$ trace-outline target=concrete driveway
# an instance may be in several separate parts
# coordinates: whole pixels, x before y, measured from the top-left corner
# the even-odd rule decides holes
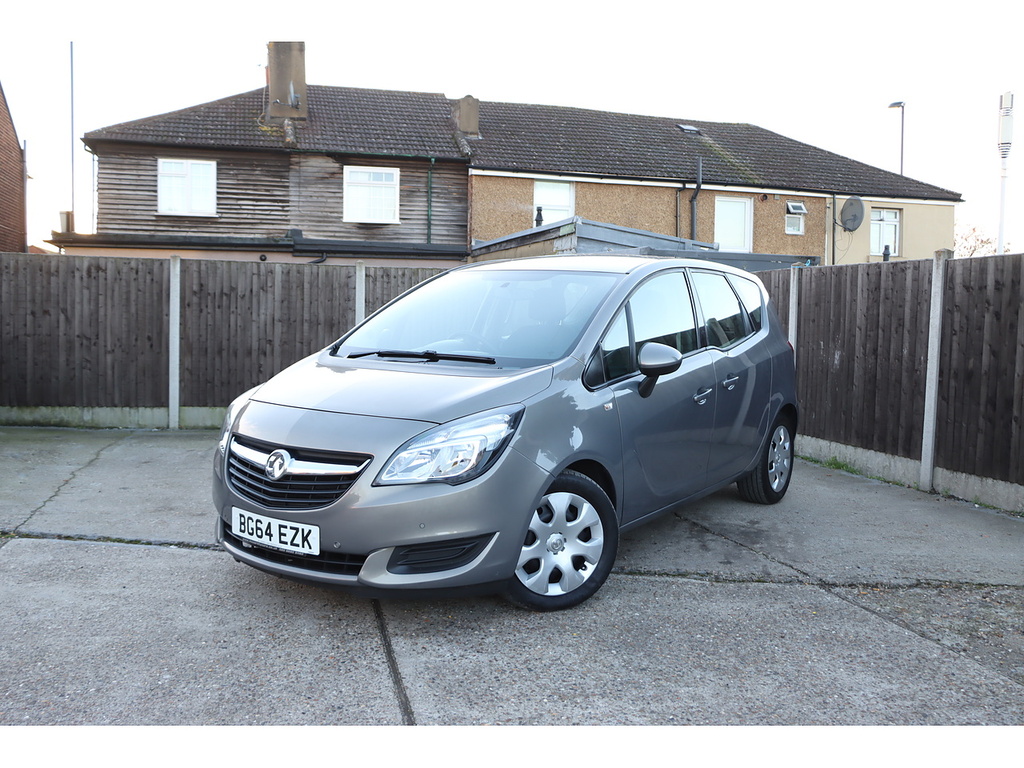
[[[0,631],[0,724],[1023,724],[1024,709],[1024,519],[798,462],[789,495],[779,506],[761,507],[741,502],[733,488],[681,509],[623,538],[615,572],[597,596],[579,609],[555,614],[526,613],[496,598],[374,602],[284,581],[240,565],[211,546],[214,515],[209,492],[214,433],[0,428],[0,600],[4,610]]]

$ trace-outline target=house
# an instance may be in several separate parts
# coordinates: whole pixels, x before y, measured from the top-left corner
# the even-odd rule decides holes
[[[20,144],[2,86],[0,83],[0,252],[25,252],[27,248],[26,197],[25,191],[26,173],[24,152]]]
[[[61,231],[50,240],[66,252],[275,260],[352,261],[448,265],[471,259],[482,246],[493,255],[493,242],[555,222],[575,218],[687,241],[716,243],[721,251],[786,255],[825,264],[882,259],[887,247],[891,256],[922,258],[953,244],[954,210],[959,194],[863,164],[752,125],[702,122],[562,107],[480,101],[470,96],[455,100],[436,94],[306,85],[302,43],[271,43],[267,87],[194,107],[92,131],[84,137],[98,164],[96,235]],[[858,228],[842,213],[850,197],[858,205]]]
[[[930,258],[936,249],[953,247],[955,205],[961,195],[843,157],[749,124],[714,123],[560,107],[480,102],[478,135],[466,135],[473,154],[470,167],[471,235],[474,242],[488,241],[537,224],[538,208],[544,221],[574,216],[696,241],[713,241],[724,251],[790,255],[829,264],[882,260],[886,245],[894,257]],[[862,226],[843,228],[843,209],[851,196],[861,213]]]
[[[273,261],[359,259],[372,263],[450,266],[464,261],[467,253],[468,160],[454,139],[449,100],[441,95],[316,86],[305,84],[302,43],[271,43],[268,87],[178,111],[86,133],[85,143],[97,158],[97,233],[55,232],[51,241],[67,253],[233,259]]]

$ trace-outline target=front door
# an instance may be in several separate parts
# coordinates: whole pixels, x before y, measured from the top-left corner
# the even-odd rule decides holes
[[[636,290],[609,331],[601,347],[620,419],[624,470],[624,496],[623,523],[636,519],[701,491],[705,486],[718,390],[715,385],[714,354],[698,347],[694,310],[685,276],[681,271],[653,276]],[[637,389],[643,378],[638,371],[636,358],[643,345],[651,342],[669,345],[684,354],[679,370],[659,378],[650,396],[642,397]]]

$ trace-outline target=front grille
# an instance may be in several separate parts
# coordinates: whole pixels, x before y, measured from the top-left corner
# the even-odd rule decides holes
[[[285,448],[292,460],[289,471],[278,479],[272,479],[266,474],[267,459],[280,447],[235,435],[230,444],[228,460],[228,476],[231,487],[241,496],[265,508],[288,511],[317,509],[333,503],[342,497],[359,476],[372,457],[364,455],[335,453],[294,448]]]
[[[318,556],[300,555],[268,549],[239,538],[233,532],[226,521],[224,527],[224,539],[237,548],[244,549],[252,555],[266,562],[297,567],[307,570],[329,574],[357,577],[367,556],[342,553],[332,553],[324,552]]]

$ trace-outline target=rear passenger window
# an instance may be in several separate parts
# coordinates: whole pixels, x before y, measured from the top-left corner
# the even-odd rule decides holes
[[[744,318],[745,312],[723,273],[695,272],[693,274],[694,286],[703,314],[709,345],[723,348],[731,345],[748,335],[746,322]]]
[[[762,327],[763,321],[762,292],[754,281],[737,276],[730,276],[730,281],[738,294],[750,320],[752,328],[756,331]]]

